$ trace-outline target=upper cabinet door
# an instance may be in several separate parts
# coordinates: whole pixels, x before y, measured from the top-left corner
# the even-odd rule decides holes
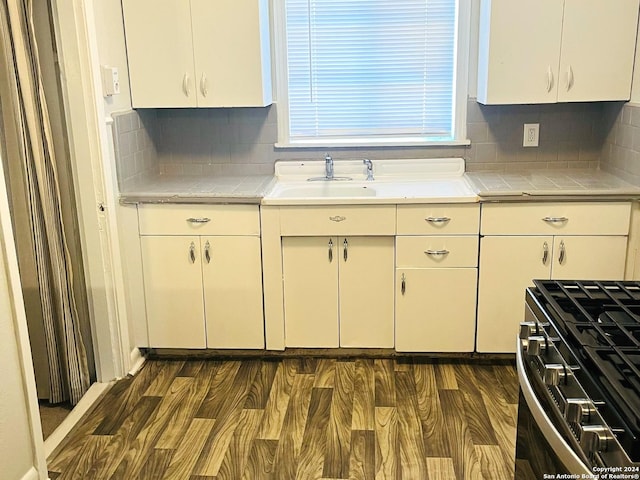
[[[558,92],[558,101],[567,102],[602,100],[628,100],[630,95],[638,19],[639,0],[565,0],[564,18]]]
[[[483,0],[481,5],[477,97],[479,102],[489,104],[556,103],[557,93],[558,67],[562,26],[563,4],[562,0],[537,0],[533,2],[518,0]]]
[[[125,26],[128,60],[133,108],[156,107],[196,107],[195,75],[189,3],[182,0],[122,0]]]
[[[198,97],[198,107],[266,106],[272,103],[269,29],[268,4],[266,0],[191,0],[191,8]]]

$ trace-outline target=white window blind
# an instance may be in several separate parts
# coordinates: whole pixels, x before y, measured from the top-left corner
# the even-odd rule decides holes
[[[285,0],[289,129],[289,141],[367,138],[371,139],[402,138],[430,141],[445,141],[454,139],[456,83],[457,0]]]

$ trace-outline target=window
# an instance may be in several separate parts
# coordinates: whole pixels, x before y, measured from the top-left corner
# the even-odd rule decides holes
[[[460,0],[281,0],[279,52],[285,52],[279,60],[278,90],[281,146],[400,145],[431,143],[463,143],[465,132],[467,50],[468,34],[461,36],[457,32],[468,32],[468,22],[461,28]]]

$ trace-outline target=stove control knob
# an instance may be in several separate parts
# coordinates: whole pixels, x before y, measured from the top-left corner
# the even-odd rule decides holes
[[[544,366],[543,380],[546,385],[555,386],[559,385],[566,377],[566,370],[564,365],[560,364],[548,364]]]
[[[525,340],[536,333],[537,329],[536,328],[536,322],[526,321],[528,322],[520,322],[520,330],[519,337],[521,340]]]
[[[608,445],[613,439],[611,434],[607,428],[601,425],[578,425],[579,435],[579,442],[584,451],[590,456],[597,452],[607,451]]]
[[[583,398],[567,398],[564,416],[568,422],[580,425],[581,423],[589,421],[592,414],[595,414],[595,406],[589,399]]]
[[[527,341],[527,354],[533,356],[537,356],[541,354],[545,350],[547,346],[547,341],[544,336],[530,336]]]

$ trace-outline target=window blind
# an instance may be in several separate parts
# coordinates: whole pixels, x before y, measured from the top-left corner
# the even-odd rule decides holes
[[[457,0],[285,0],[289,120],[290,140],[318,139],[411,137],[427,140],[452,140],[454,135],[454,116],[457,14]]]

